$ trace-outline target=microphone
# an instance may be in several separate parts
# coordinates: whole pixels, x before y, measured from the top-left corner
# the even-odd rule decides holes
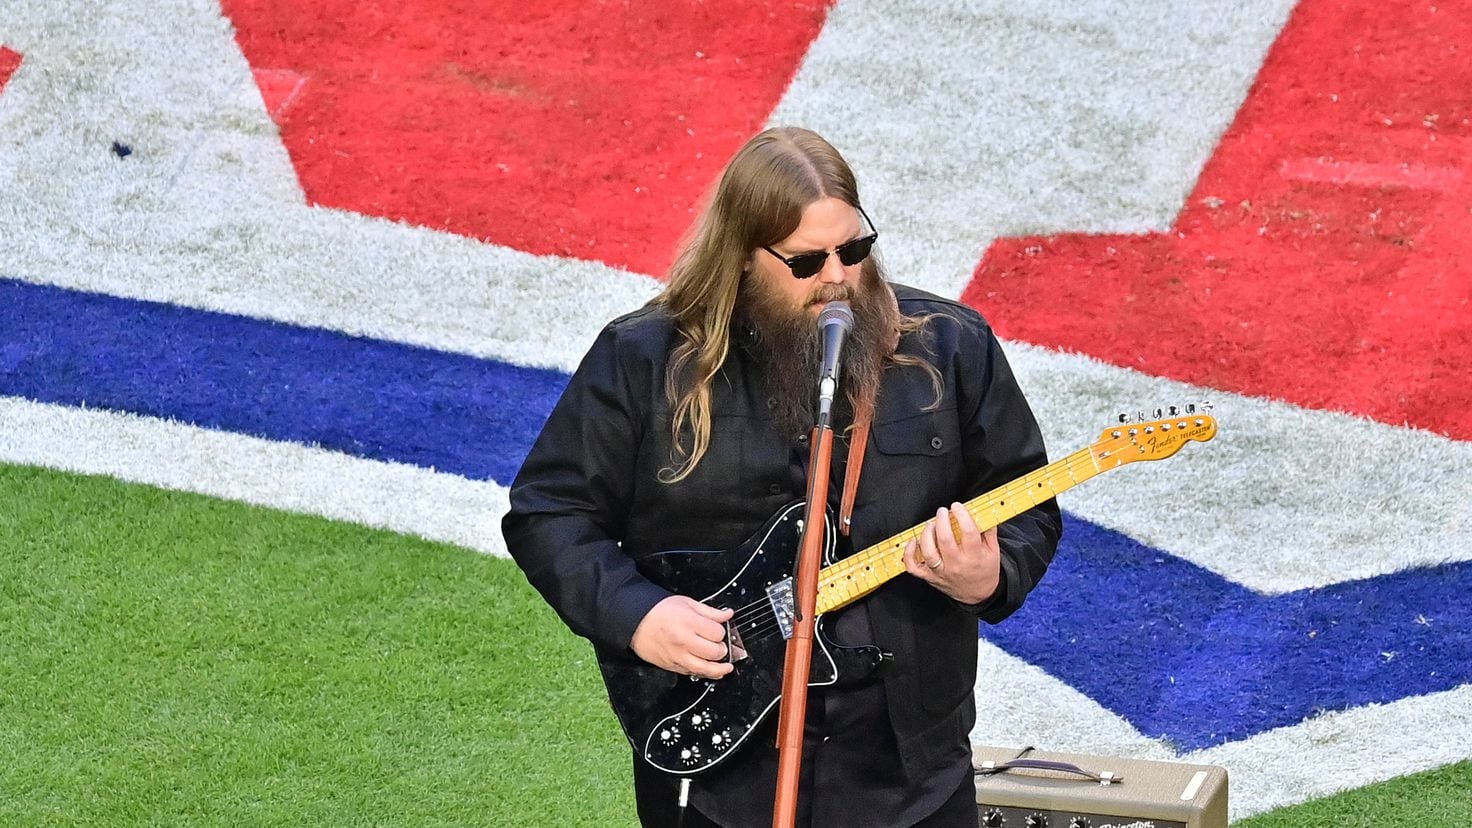
[[[819,401],[818,426],[826,428],[831,421],[831,410],[836,391],[841,358],[841,352],[845,338],[853,323],[853,315],[848,301],[836,300],[826,304],[818,317],[818,328],[823,350],[823,358],[819,381]]]

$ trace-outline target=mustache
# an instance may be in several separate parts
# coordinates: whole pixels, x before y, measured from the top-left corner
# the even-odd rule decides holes
[[[809,305],[823,305],[833,301],[852,301],[858,293],[852,284],[845,282],[838,284],[822,284],[809,300]]]

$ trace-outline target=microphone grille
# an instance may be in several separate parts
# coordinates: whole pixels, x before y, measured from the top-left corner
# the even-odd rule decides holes
[[[842,300],[835,300],[827,303],[823,308],[818,317],[818,328],[822,330],[834,325],[838,325],[846,332],[853,324],[853,315],[849,302]]]

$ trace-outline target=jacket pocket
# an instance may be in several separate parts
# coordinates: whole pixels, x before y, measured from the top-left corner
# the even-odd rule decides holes
[[[954,408],[919,414],[875,424],[871,428],[871,450],[865,459],[857,502],[867,508],[855,512],[855,528],[863,527],[879,539],[906,529],[934,515],[936,508],[947,505],[959,495],[964,466],[959,427]]]
[[[887,455],[904,455],[936,457],[959,451],[960,433],[954,409],[925,412],[908,417],[872,425],[870,438],[876,450]]]

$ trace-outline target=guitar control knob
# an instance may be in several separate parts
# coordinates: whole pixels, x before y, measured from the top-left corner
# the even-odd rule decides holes
[[[1048,828],[1049,822],[1046,816],[1040,813],[1033,813],[1025,818],[1024,825],[1028,828]]]
[[[1006,820],[1002,812],[997,808],[991,808],[984,813],[981,819],[981,824],[982,828],[1002,828],[1005,824]]]
[[[1086,817],[1080,816],[1075,816],[1069,820],[1068,828],[1091,828],[1091,823]]]
[[[690,722],[691,726],[697,731],[705,731],[712,725],[712,717],[708,709],[691,715]]]
[[[661,729],[659,737],[662,742],[667,744],[679,740],[679,730],[675,725]]]
[[[681,749],[680,754],[681,761],[685,766],[690,767],[699,763],[701,756],[699,747],[696,745],[692,745]]]
[[[711,740],[712,747],[718,752],[723,751],[729,748],[732,742],[729,729],[724,729],[712,735]]]

